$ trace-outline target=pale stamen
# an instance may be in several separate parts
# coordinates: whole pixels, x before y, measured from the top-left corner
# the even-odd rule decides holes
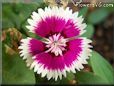
[[[45,52],[50,52],[55,54],[55,56],[61,55],[62,57],[63,53],[62,55],[63,51],[67,50],[65,49],[67,40],[62,36],[59,34],[55,35],[57,34],[54,35],[49,37],[49,39],[45,39],[48,41],[45,41],[45,44],[48,44],[45,46],[49,49]]]

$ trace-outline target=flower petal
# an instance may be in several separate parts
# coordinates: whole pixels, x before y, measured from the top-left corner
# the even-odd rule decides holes
[[[28,37],[27,39],[22,39],[21,42],[22,42],[18,49],[20,49],[20,53],[19,51],[20,55],[21,56],[22,56],[25,61],[26,59],[27,67],[28,67],[32,65],[33,61],[31,53],[30,53],[28,45],[31,38]]]
[[[31,32],[35,33],[40,36],[45,37],[46,37],[51,34],[57,33],[61,33],[62,32],[66,37],[70,37],[80,35],[84,33],[85,32],[84,28],[85,30],[86,25],[87,24],[83,23],[83,19],[82,16],[78,17],[78,12],[76,12],[72,13],[72,9],[68,9],[70,8],[68,6],[65,10],[63,7],[55,7],[49,8],[51,7],[46,7],[44,10],[40,8],[39,10],[38,8],[38,14],[37,12],[33,12],[31,16],[32,18],[33,19],[28,19],[28,23],[31,24],[26,26],[29,30]],[[64,28],[64,32],[63,30]]]
[[[69,38],[70,37],[76,36],[80,34],[80,30],[76,27],[72,20],[69,19],[66,24],[63,30],[63,32],[64,36]]]
[[[26,58],[33,56],[30,54],[29,47],[30,46],[28,46],[31,39],[31,38],[28,37],[27,39],[23,39],[21,40],[21,44],[18,49],[20,49],[20,53],[19,51],[20,55],[21,57],[22,55],[23,59],[28,59]]]
[[[22,55],[25,60],[28,56],[31,57],[29,56],[33,57],[32,56],[42,52],[43,50],[44,52],[45,47],[44,49],[44,44],[40,41],[36,39],[32,38],[27,37],[29,38],[25,39],[23,39],[20,41],[22,42],[20,47],[19,45],[19,49],[21,49],[20,54],[21,52],[21,57]]]
[[[35,30],[35,33],[43,37],[45,37],[49,35],[49,34],[60,33],[64,27],[65,23],[65,20],[61,18],[55,17],[51,16],[53,17],[47,17],[46,19],[39,22]]]
[[[34,72],[38,72],[36,73],[41,74],[42,77],[45,77],[47,75],[48,80],[51,80],[49,79],[54,78],[55,80],[55,82],[58,78],[58,76],[61,80],[62,79],[62,75],[64,75],[66,78],[66,71],[64,69],[65,65],[63,60],[64,60],[61,56],[59,57],[51,57],[53,56],[48,53],[43,52],[43,53],[38,54],[33,57],[34,59],[34,64],[36,62],[35,66],[33,63],[34,67]]]
[[[81,35],[85,32],[84,28],[85,29],[87,25],[84,23],[83,22],[84,18],[82,16],[78,17],[78,12],[74,12],[71,17],[71,18],[73,21],[75,25],[80,31],[79,35]]]
[[[70,20],[66,21],[65,19],[54,16],[50,17],[48,17],[44,20],[41,21],[41,23],[40,21],[35,30],[35,33],[43,37],[44,37],[57,33],[64,33],[62,34],[66,37],[71,37],[76,36],[80,34],[80,29],[76,27],[74,23],[73,24],[72,20]]]
[[[45,47],[43,43],[40,41],[36,39],[32,38],[29,43],[29,50],[32,55],[35,55],[44,51]]]
[[[56,57],[52,57],[54,56],[48,53],[43,52],[43,53],[38,54],[33,57],[34,59],[35,57],[35,60],[44,65],[44,67],[48,68],[49,69],[57,70],[58,69],[62,69],[60,70],[64,69],[64,65],[65,66],[63,59],[64,61],[64,58],[60,56]]]
[[[68,67],[68,65],[67,67],[68,69],[66,70],[69,70],[74,71],[72,69],[73,67],[79,71],[81,71],[79,70],[84,68],[83,65],[83,64],[87,64],[87,61],[86,60],[91,56],[91,52],[92,52],[90,48],[92,48],[92,47],[89,43],[93,42],[92,41],[88,39],[83,37],[80,37],[76,39],[69,42],[69,48],[70,50],[75,52],[76,54],[76,51],[78,55],[74,54],[76,55],[75,59],[76,58],[72,63],[71,66]],[[66,62],[68,62],[67,60]]]

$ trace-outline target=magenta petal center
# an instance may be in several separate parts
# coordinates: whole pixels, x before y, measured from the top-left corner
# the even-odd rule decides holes
[[[79,35],[80,31],[79,29],[75,24],[72,19],[67,20],[63,18],[55,16],[50,16],[52,17],[46,17],[45,19],[41,20],[38,22],[36,27],[35,28],[35,33],[43,37],[49,37],[49,35],[52,35],[62,33],[60,34],[64,35],[64,37],[71,37]]]

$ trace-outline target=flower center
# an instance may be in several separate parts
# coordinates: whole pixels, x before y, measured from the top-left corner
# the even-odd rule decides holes
[[[61,55],[62,57],[62,51],[63,51],[67,50],[65,49],[67,40],[62,36],[59,34],[55,34],[51,36],[50,36],[45,43],[46,43],[46,47],[49,49],[45,52],[50,52],[55,54],[55,56]]]

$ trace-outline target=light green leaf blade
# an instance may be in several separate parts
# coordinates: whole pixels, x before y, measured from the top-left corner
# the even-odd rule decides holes
[[[88,11],[88,7],[85,7],[81,8],[79,12],[79,16],[86,16],[86,15]]]
[[[88,17],[88,19],[87,19],[89,23],[96,24],[97,24],[104,20],[105,18],[106,20],[106,16],[107,17],[109,13],[107,9],[103,8],[98,8],[100,9],[97,9],[89,14]]]
[[[20,58],[18,54],[14,55],[9,55],[5,53],[5,50],[3,46],[3,53],[2,56],[3,54],[2,58],[3,62],[1,63],[3,63],[2,74],[2,84],[35,84],[35,78],[34,73],[32,70],[28,70],[30,69],[26,67],[25,61],[22,60],[21,57]]]
[[[100,77],[90,72],[77,72],[76,75],[76,80],[78,84],[89,84],[93,85],[98,84],[104,84],[104,80]]]
[[[90,57],[90,62],[94,73],[99,76],[103,78],[106,82],[108,84],[114,84],[114,70],[110,64],[99,54],[97,52],[93,51],[92,53],[92,57]]]
[[[93,25],[89,24],[88,24],[85,30],[87,31],[83,34],[82,33],[82,37],[92,38],[90,37],[92,37],[94,32],[94,28]]]

